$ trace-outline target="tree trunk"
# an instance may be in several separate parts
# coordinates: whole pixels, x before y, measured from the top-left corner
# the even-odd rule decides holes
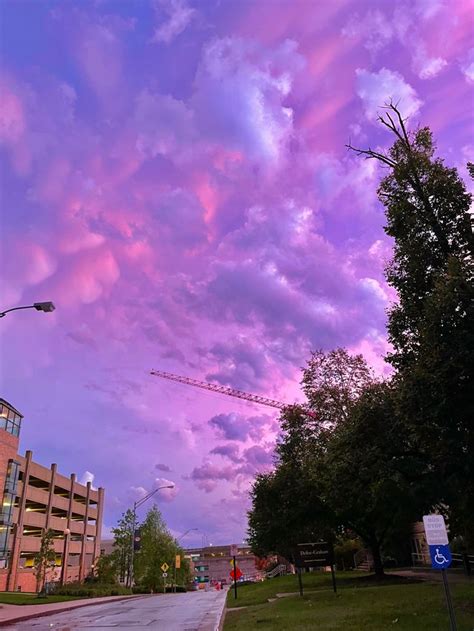
[[[374,565],[374,573],[377,578],[383,578],[385,575],[382,562],[380,550],[380,546],[378,542],[372,542],[370,548],[372,553]]]

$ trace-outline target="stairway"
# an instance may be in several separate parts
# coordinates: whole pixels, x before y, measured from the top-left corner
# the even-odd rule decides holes
[[[356,570],[369,572],[374,569],[373,558],[370,552],[366,550],[359,550],[354,556],[354,565]]]

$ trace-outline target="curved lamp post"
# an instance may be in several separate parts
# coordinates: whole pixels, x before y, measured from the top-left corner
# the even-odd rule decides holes
[[[133,585],[133,573],[134,551],[135,536],[136,522],[136,510],[143,504],[147,501],[161,489],[170,489],[174,488],[174,484],[157,487],[145,496],[139,500],[134,503],[133,507],[132,530],[131,542],[130,559],[130,563],[128,580],[130,589]]]
[[[0,318],[2,318],[8,313],[14,311],[28,309],[36,309],[37,311],[41,311],[47,313],[55,310],[54,302],[48,301],[46,302],[38,302],[31,305],[16,307],[8,309],[0,313]]]
[[[180,541],[188,534],[193,531],[199,531],[199,529],[197,528],[191,528],[187,530],[175,540],[179,544]],[[177,572],[176,563],[176,559],[175,557],[174,568],[174,588],[173,590],[175,594],[176,592],[176,588]]]

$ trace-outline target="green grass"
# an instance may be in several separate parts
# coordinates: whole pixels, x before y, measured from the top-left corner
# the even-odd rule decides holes
[[[52,595],[45,597],[38,598],[36,593],[6,592],[0,592],[0,603],[4,604],[23,605],[35,605],[48,604],[73,600],[77,600],[77,597],[62,595]]]
[[[411,583],[404,580],[398,584],[390,580],[378,585],[369,579],[354,580],[354,573],[338,576],[338,596],[331,591],[330,576],[316,574],[303,576],[308,588],[303,598],[296,596],[282,598],[270,603],[265,600],[277,593],[297,591],[297,580],[292,575],[241,588],[238,599],[234,603],[232,591],[228,595],[228,607],[247,607],[241,610],[227,610],[224,631],[280,630],[284,629],[330,631],[384,631],[392,628],[396,631],[446,631],[449,627],[442,583]],[[474,582],[452,584],[451,588],[459,631],[474,631]]]
[[[229,608],[260,604],[267,602],[268,598],[276,597],[276,593],[299,593],[298,581],[296,575],[289,575],[257,583],[251,584],[238,587],[238,597],[235,601],[233,589],[229,591],[227,599],[227,607]],[[366,572],[357,572],[337,572],[337,589],[341,590],[350,587],[365,587],[373,585],[374,581]],[[314,573],[303,574],[302,580],[305,594],[315,590],[332,590],[331,573],[314,572]],[[387,582],[406,583],[406,579],[398,577],[387,577]]]

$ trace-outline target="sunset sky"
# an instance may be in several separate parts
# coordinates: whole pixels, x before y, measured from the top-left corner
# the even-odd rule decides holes
[[[363,353],[379,374],[386,373],[386,309],[395,297],[384,281],[383,268],[391,253],[391,242],[383,232],[384,214],[375,194],[383,169],[346,151],[345,143],[387,149],[392,139],[376,122],[378,107],[392,98],[409,119],[409,126],[430,125],[438,142],[438,152],[466,178],[465,162],[474,159],[473,139],[474,35],[471,0],[191,0],[51,2],[2,0],[1,5],[0,149],[1,173],[1,309],[51,299],[57,307],[52,315],[23,310],[0,319],[1,395],[25,414],[20,450],[33,449],[34,459],[106,488],[105,536],[127,506],[157,485],[175,482],[176,490],[160,492],[156,500],[175,536],[197,527],[182,543],[199,545],[204,531],[212,544],[239,542],[245,537],[249,486],[256,472],[269,469],[278,426],[275,410],[157,379],[148,374],[152,367],[219,383],[288,402],[302,399],[299,389],[300,372],[312,349],[342,347]]]

